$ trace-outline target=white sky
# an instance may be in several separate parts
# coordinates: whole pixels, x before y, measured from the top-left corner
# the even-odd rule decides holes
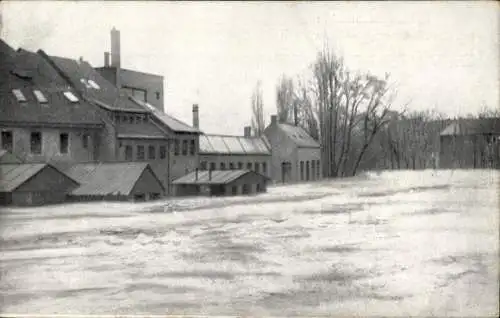
[[[1,38],[15,48],[21,47],[31,50],[44,49],[48,54],[75,58],[82,57],[96,67],[103,65],[103,51],[110,51],[110,31],[113,26],[121,31],[122,67],[165,76],[165,110],[169,113],[191,124],[191,104],[200,103],[200,128],[209,133],[243,134],[243,126],[251,123],[250,97],[257,80],[262,81],[266,122],[275,110],[275,85],[282,72],[293,77],[305,72],[327,39],[330,47],[343,56],[351,69],[382,75],[388,71],[398,88],[398,104],[411,100],[411,109],[436,109],[450,115],[477,111],[483,104],[499,107],[499,6],[494,2],[437,2],[431,3],[403,2],[229,2],[221,3],[199,2],[135,2],[61,1],[53,2],[31,1],[1,1],[0,6],[2,17]]]

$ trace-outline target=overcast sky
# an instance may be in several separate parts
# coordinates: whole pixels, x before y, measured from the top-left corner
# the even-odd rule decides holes
[[[208,2],[127,2],[69,1],[46,2],[0,1],[2,17],[1,38],[15,48],[22,47],[29,50],[44,49],[48,54],[74,58],[82,57],[96,67],[103,65],[103,51],[110,51],[110,31],[113,26],[121,31],[122,67],[165,76],[165,107],[167,112],[191,124],[191,104],[200,103],[200,127],[208,133],[243,134],[243,126],[251,123],[250,95],[258,79],[262,81],[266,122],[275,110],[275,86],[281,73],[293,76],[305,73],[325,42],[344,58],[351,69],[382,75],[388,71],[398,88],[398,104],[411,100],[411,109],[436,109],[450,115],[477,111],[484,103],[494,108],[499,106],[499,12],[497,2],[436,2],[432,3],[402,2],[247,2],[212,3]]]

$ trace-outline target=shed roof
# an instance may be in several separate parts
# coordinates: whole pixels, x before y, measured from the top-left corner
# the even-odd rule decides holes
[[[472,135],[495,134],[500,134],[500,118],[481,118],[479,119],[460,119],[455,121],[449,125],[441,132],[440,136],[455,135]]]
[[[249,155],[271,155],[270,147],[267,141],[264,137],[250,137],[232,136],[214,135],[202,134],[199,140],[200,154],[206,154]]]
[[[15,190],[20,186],[39,172],[45,167],[49,165],[45,164],[25,164],[7,163],[5,164],[0,164],[0,192],[11,192]]]
[[[22,161],[20,158],[8,151],[3,149],[1,149],[0,152],[0,163],[22,163]]]
[[[69,176],[81,184],[81,186],[72,191],[71,195],[94,195],[98,196],[113,195],[129,195],[139,178],[146,169],[151,169],[147,163],[137,162],[121,162],[117,163],[86,163],[70,165],[60,169]]]
[[[278,128],[282,130],[286,135],[290,137],[293,142],[300,148],[318,148],[320,147],[319,143],[315,140],[301,127],[293,125],[286,123],[278,123]]]
[[[181,185],[184,184],[227,184],[247,174],[256,174],[260,176],[265,179],[269,179],[265,176],[250,170],[211,170],[211,178],[209,178],[209,171],[205,170],[198,170],[198,178],[196,178],[196,171],[191,172],[184,176],[173,181],[173,184]]]
[[[1,45],[0,49],[8,51],[0,54],[6,61],[0,63],[0,109],[0,121],[8,123],[25,123],[63,125],[83,125],[102,126],[103,123],[97,114],[94,106],[84,100],[72,102],[65,97],[64,92],[76,93],[50,64],[42,58],[38,54],[21,49],[14,52],[8,50],[6,45]],[[19,89],[26,101],[19,101],[14,94],[13,89]],[[39,90],[47,102],[42,104],[35,95],[35,90]]]

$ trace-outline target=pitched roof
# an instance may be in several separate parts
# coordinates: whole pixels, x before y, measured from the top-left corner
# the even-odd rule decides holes
[[[48,165],[46,164],[0,164],[0,173],[1,177],[0,182],[0,192],[12,192]]]
[[[198,178],[196,178],[196,170],[190,173],[173,181],[173,184],[226,184],[231,182],[247,174],[257,174],[263,178],[268,179],[266,176],[262,175],[250,170],[211,170],[211,178],[209,178],[209,171],[205,170],[198,170]]]
[[[3,149],[1,150],[0,151],[0,163],[22,163],[22,160],[15,155],[8,151]]]
[[[10,52],[6,55],[9,62],[0,64],[0,121],[11,123],[28,123],[62,125],[95,125],[100,126],[104,124],[97,114],[94,106],[83,100],[72,102],[65,97],[64,92],[75,93],[65,82],[55,69],[37,54],[21,49],[14,53]],[[34,94],[34,90],[39,90],[43,96],[47,99],[47,103],[40,103]],[[21,103],[13,93],[13,89],[19,89],[26,101]],[[2,49],[7,48],[2,45]]]
[[[455,121],[449,125],[441,132],[440,136],[453,135],[470,135],[493,134],[500,134],[500,118],[481,118],[479,119],[460,119]]]
[[[142,106],[142,108],[148,111],[159,121],[170,129],[175,132],[198,133],[200,133],[199,129],[197,129],[159,110],[155,107],[146,102],[140,100],[133,97],[130,98],[136,102],[136,103]]]
[[[152,123],[149,120],[148,122],[136,123],[132,124],[124,123],[120,123],[116,124],[116,129],[118,138],[134,138],[157,139],[167,139],[167,137],[163,131],[162,131]]]
[[[231,136],[215,135],[201,134],[199,140],[199,150],[200,154],[220,154],[235,155],[233,154],[242,155],[271,155],[270,147],[264,137],[251,137]]]
[[[300,148],[319,148],[320,146],[318,142],[316,141],[301,127],[285,123],[278,123],[277,125],[279,129],[280,129]]]
[[[107,80],[86,61],[79,61],[68,58],[53,56],[48,56],[44,51],[38,50],[39,54],[43,56],[62,72],[66,78],[70,81],[72,86],[90,100],[95,102],[102,107],[114,110],[145,112],[144,108],[139,105],[135,102],[125,93],[120,92],[117,87]],[[90,85],[93,83],[97,84],[96,86]]]
[[[81,186],[72,191],[71,195],[96,195],[100,196],[111,195],[129,195],[139,178],[146,169],[150,168],[147,163],[135,162],[122,162],[118,163],[86,163],[70,165],[60,168],[66,174],[81,184]]]

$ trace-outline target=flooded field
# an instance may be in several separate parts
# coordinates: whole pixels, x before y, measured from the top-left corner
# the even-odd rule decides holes
[[[498,309],[499,172],[485,171],[440,171],[371,173],[357,178],[300,185],[274,187],[266,194],[250,197],[188,199],[139,204],[94,203],[35,208],[5,208],[1,211],[0,262],[0,308],[2,313],[23,314],[180,314],[233,315],[237,314],[299,316],[327,314],[333,315],[446,316],[496,316]]]

